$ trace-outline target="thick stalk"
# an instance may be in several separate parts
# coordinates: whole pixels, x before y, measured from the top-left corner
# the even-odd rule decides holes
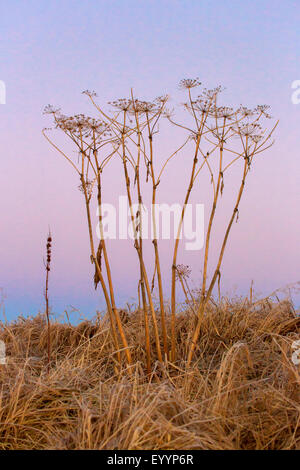
[[[161,271],[157,238],[156,214],[155,213],[156,195],[157,183],[155,179],[154,169],[153,162],[153,150],[152,133],[150,132],[149,119],[148,123],[150,154],[150,168],[152,183],[153,183],[152,190],[152,213],[153,235],[153,242],[155,254],[155,260],[157,277],[158,283],[160,304],[161,318],[162,329],[163,335],[163,340],[164,354],[167,359],[168,357],[168,344],[166,322],[165,316],[164,301],[162,281]]]
[[[206,237],[205,247],[204,262],[203,270],[202,287],[201,291],[200,302],[203,302],[205,297],[206,282],[207,278],[208,257],[210,240],[212,227],[215,214],[219,195],[222,177],[223,177],[222,169],[223,155],[223,148],[221,145],[220,151],[219,168],[219,172],[216,190],[214,194],[214,198],[212,207],[210,215],[208,227]]]
[[[99,223],[101,239],[100,241],[104,258],[110,295],[111,302],[113,314],[113,325],[112,327],[115,331],[115,321],[116,321],[118,328],[122,341],[125,351],[128,347],[128,343],[126,338],[124,332],[117,308],[115,303],[114,292],[109,261],[108,258],[105,240],[103,234],[102,211],[102,206],[101,183],[101,174],[96,155],[95,154],[95,158],[98,172],[97,177],[97,183],[98,189],[97,195],[98,209]],[[119,346],[118,342],[117,335],[115,335],[117,344],[116,343],[117,356],[120,363],[120,355]]]
[[[184,218],[186,206],[189,200],[190,194],[192,190],[194,182],[194,178],[196,167],[198,160],[198,152],[200,143],[201,135],[200,131],[197,137],[195,153],[192,168],[191,175],[187,192],[185,197],[184,204],[182,210],[176,238],[175,243],[173,255],[172,271],[171,292],[171,357],[172,361],[175,361],[175,351],[176,347],[175,332],[175,320],[176,298],[176,280],[177,258],[179,242],[179,238]]]
[[[135,247],[137,250],[139,260],[140,268],[140,281],[142,296],[144,315],[145,333],[146,351],[147,371],[149,375],[151,372],[151,360],[150,337],[149,324],[147,307],[146,298],[144,279],[143,260],[140,250],[136,227],[135,226],[135,221],[132,206],[132,201],[130,187],[130,183],[127,166],[126,159],[125,136],[125,132],[126,114],[124,111],[124,125],[122,135],[122,147],[123,153],[122,158],[125,180],[128,201],[130,209],[131,219],[135,242]]]
[[[94,155],[96,164],[97,172],[97,181],[98,189],[97,198],[98,204],[99,222],[101,237],[102,244],[102,248],[107,275],[108,282],[113,313],[115,318],[120,335],[122,340],[123,346],[126,351],[128,348],[128,344],[127,340],[122,324],[118,309],[116,307],[115,299],[110,266],[107,253],[106,244],[103,233],[102,212],[102,202],[101,179],[101,169],[99,165],[96,148],[95,135],[94,137]],[[120,357],[119,348],[118,346],[118,358]]]
[[[91,254],[91,259],[96,269],[98,277],[99,278],[104,295],[110,319],[113,337],[116,349],[117,351],[118,345],[116,330],[114,320],[113,312],[109,296],[100,266],[97,259],[95,252],[91,219],[89,203],[86,186],[83,175],[81,175],[81,180],[84,192],[88,226],[90,244]],[[120,331],[120,333],[123,343],[127,344],[125,347],[125,352],[127,359],[128,365],[131,365],[132,361],[130,352],[128,346],[126,339]],[[133,372],[129,368],[130,374]]]
[[[141,135],[137,110],[135,108],[135,114],[137,129],[138,140],[137,145],[137,159],[135,171],[136,171],[135,178],[136,178],[137,190],[138,194],[139,214],[137,221],[139,222],[139,256],[143,261],[143,238],[142,240],[143,229],[142,206],[143,206],[142,199],[140,181],[140,163],[141,141]],[[146,346],[146,350],[147,368],[148,376],[151,372],[151,361],[150,340],[150,336],[148,314],[148,310],[145,287],[144,275],[141,263],[140,264],[140,284],[142,296],[143,308],[144,313],[145,333],[145,337],[148,338]],[[132,96],[132,101],[134,104],[133,94]],[[130,192],[130,188],[128,185],[128,189]]]
[[[147,338],[146,347],[147,367],[147,371],[149,375],[151,372],[151,363],[150,340],[149,324],[148,315],[148,309],[146,295],[145,286],[144,273],[142,268],[142,264],[140,262],[140,284],[142,296],[143,308],[144,313],[145,333],[145,337]],[[136,169],[136,177],[138,192],[139,214],[139,257],[143,260],[143,251],[142,232],[143,228],[142,223],[142,199],[140,185],[139,162],[140,160],[138,155],[138,159]],[[138,149],[140,149],[140,140],[138,144]]]
[[[239,190],[235,206],[231,217],[227,227],[218,260],[217,266],[207,292],[204,302],[201,302],[199,307],[197,324],[193,336],[192,341],[187,360],[187,365],[189,366],[191,362],[197,341],[199,337],[201,325],[204,313],[205,307],[210,297],[219,273],[220,268],[223,258],[225,249],[230,231],[234,220],[238,211],[239,204],[244,190],[245,184],[245,180],[247,175],[248,163],[247,159],[245,159],[242,181]]]
[[[131,220],[133,225],[133,229],[135,240],[135,247],[137,251],[144,281],[146,289],[150,307],[150,311],[152,316],[153,325],[154,329],[157,353],[159,361],[162,362],[162,358],[157,323],[154,306],[153,304],[151,292],[145,267],[143,259],[140,250],[134,222],[134,216],[132,206],[132,201],[129,183],[128,171],[127,169],[126,160],[124,159],[123,163],[125,175],[127,192],[128,200],[131,213]],[[148,339],[150,347],[150,336]]]

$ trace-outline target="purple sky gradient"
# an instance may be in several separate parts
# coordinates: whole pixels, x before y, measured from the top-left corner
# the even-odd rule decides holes
[[[291,104],[291,83],[300,78],[300,5],[298,1],[260,0],[231,1],[165,0],[126,1],[20,0],[1,3],[0,80],[6,81],[7,103],[0,106],[1,167],[0,176],[1,200],[0,286],[6,295],[5,307],[8,318],[14,318],[19,314],[34,314],[43,308],[44,273],[43,268],[44,247],[49,224],[53,233],[53,269],[50,282],[50,293],[53,312],[61,313],[71,304],[88,315],[105,306],[100,291],[95,293],[90,278],[91,268],[84,210],[76,178],[71,169],[43,138],[41,129],[50,125],[49,117],[42,115],[43,107],[49,103],[60,107],[67,113],[85,112],[96,114],[80,91],[87,89],[97,90],[100,103],[129,95],[132,86],[136,95],[148,99],[166,93],[170,94],[174,105],[183,101],[184,97],[177,85],[181,78],[197,77],[209,88],[221,84],[225,86],[224,104],[253,106],[265,103],[271,105],[271,115],[280,120],[274,147],[259,157],[251,173],[241,206],[239,223],[234,226],[225,258],[222,277],[222,290],[246,294],[253,278],[257,292],[267,294],[277,288],[299,280],[300,250],[299,193],[300,159],[299,141],[300,105]],[[136,298],[136,253],[130,242],[111,242],[109,246],[118,300],[121,304]],[[190,157],[186,152],[170,165],[170,179],[157,195],[160,202],[177,200],[178,189],[186,184]],[[181,252],[179,262],[192,265],[195,286],[199,280],[203,253]],[[107,173],[106,202],[115,201],[117,193],[126,194],[121,182],[109,169]],[[167,284],[171,263],[169,242],[162,244],[162,260]],[[206,184],[195,188],[193,202],[206,202]],[[167,153],[174,148],[167,129],[161,151]]]

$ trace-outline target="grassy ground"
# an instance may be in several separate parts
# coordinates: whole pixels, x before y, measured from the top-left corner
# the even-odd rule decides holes
[[[184,365],[194,319],[193,313],[184,310],[177,318],[178,361],[174,364],[158,364],[153,358],[153,374],[151,378],[146,376],[144,367],[145,361],[142,315],[137,312],[130,315],[123,313],[124,327],[131,346],[134,363],[132,377],[124,370],[118,374],[116,357],[106,317],[97,323],[85,322],[76,327],[66,324],[53,323],[51,331],[52,347],[52,365],[47,376],[47,330],[43,316],[0,325],[0,338],[6,342],[7,365],[0,367],[0,449],[300,449],[300,369],[291,360],[293,341],[299,339],[300,321],[289,302],[274,303],[267,301],[252,305],[246,300],[223,301],[221,305],[211,304],[204,320],[194,362],[189,370]]]

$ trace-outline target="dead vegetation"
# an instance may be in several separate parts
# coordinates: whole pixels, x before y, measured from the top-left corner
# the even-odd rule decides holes
[[[143,310],[132,313],[121,312],[124,330],[130,344],[132,361],[132,374],[127,373],[128,364],[124,355],[121,371],[108,316],[94,322],[86,321],[77,326],[55,322],[51,324],[52,359],[48,375],[47,370],[47,323],[44,315],[27,319],[21,318],[9,324],[1,323],[0,338],[6,345],[7,364],[0,366],[0,449],[252,449],[300,449],[300,387],[299,368],[291,359],[293,342],[299,338],[300,322],[289,301],[274,302],[269,299],[255,304],[246,299],[223,299],[220,304],[209,302],[202,324],[193,361],[189,367],[186,362],[196,318],[191,309],[187,308],[176,316],[176,346],[178,357],[176,363],[158,361],[154,364],[151,376],[147,375]],[[171,315],[166,311],[166,326],[170,327]],[[161,335],[161,321],[157,314],[158,329]],[[155,336],[151,334],[152,342],[151,347],[155,347]]]
[[[176,112],[167,108],[170,96],[162,95],[151,101],[146,101],[136,98],[132,89],[130,98],[122,98],[109,102],[111,108],[108,112],[96,101],[97,93],[87,90],[83,92],[89,99],[97,113],[97,118],[79,114],[69,116],[62,113],[60,109],[48,105],[44,112],[52,117],[54,128],[66,137],[68,142],[72,143],[78,154],[76,160],[73,150],[61,148],[50,135],[49,128],[43,130],[43,135],[52,146],[71,166],[80,182],[79,189],[83,192],[90,246],[90,259],[95,269],[93,280],[95,287],[100,283],[105,300],[118,359],[121,364],[121,349],[126,356],[128,370],[131,374],[133,362],[131,355],[132,346],[126,335],[115,301],[114,275],[111,270],[110,257],[106,245],[109,235],[104,233],[103,210],[103,179],[107,178],[106,169],[113,159],[120,159],[120,173],[124,175],[124,182],[134,238],[134,245],[139,261],[139,281],[137,287],[140,307],[144,313],[144,341],[148,375],[152,372],[155,360],[176,362],[179,357],[176,348],[176,280],[180,280],[183,288],[184,280],[178,276],[178,262],[180,235],[186,215],[186,208],[202,174],[211,183],[211,203],[205,236],[201,293],[198,304],[193,306],[198,320],[193,326],[193,339],[189,343],[187,366],[191,364],[200,332],[203,317],[216,285],[220,283],[223,258],[233,224],[239,217],[239,208],[249,172],[258,157],[273,145],[273,134],[279,122],[267,124],[270,117],[267,105],[259,105],[252,109],[242,106],[236,108],[220,105],[220,94],[223,90],[221,86],[210,89],[202,88],[200,94],[196,94],[202,85],[199,79],[186,78],[180,81],[179,87],[185,91],[186,97],[183,107],[189,119],[177,121]],[[165,299],[158,244],[159,234],[157,229],[158,215],[155,207],[160,185],[168,186],[170,180],[168,176],[169,163],[177,158],[183,147],[186,152],[185,165],[190,169],[186,188],[179,197],[183,202],[176,227],[171,269],[171,321],[167,327],[165,316]],[[237,184],[230,184],[234,197],[234,202],[230,210],[221,245],[213,248],[212,239],[216,224],[216,217],[231,170],[240,165],[240,174],[237,178]],[[143,231],[145,202],[150,188],[153,232],[152,236],[154,268],[152,282],[144,257],[144,240]],[[177,148],[171,148],[165,159],[157,154],[155,142],[161,139],[160,124],[164,119],[173,130],[184,132],[185,136]],[[153,289],[157,281],[159,296],[160,331],[157,325],[157,317],[154,310]],[[96,200],[99,220],[97,240],[92,218],[91,205]],[[209,277],[210,254],[213,250],[219,254]],[[153,344],[150,329],[156,340]]]

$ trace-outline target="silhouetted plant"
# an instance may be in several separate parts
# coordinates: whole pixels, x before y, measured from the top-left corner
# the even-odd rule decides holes
[[[88,224],[92,262],[95,267],[94,284],[101,284],[111,322],[111,328],[119,363],[120,353],[118,330],[129,366],[131,362],[131,355],[115,300],[109,260],[103,233],[102,214],[102,175],[104,168],[115,155],[119,157],[122,165],[136,252],[139,260],[139,299],[141,294],[145,333],[146,367],[149,375],[153,359],[176,361],[176,281],[180,282],[187,301],[196,317],[194,331],[189,333],[192,339],[188,351],[187,363],[190,364],[199,336],[201,325],[207,304],[210,299],[217,280],[220,281],[222,260],[233,222],[238,219],[240,203],[246,180],[256,155],[260,154],[272,145],[271,137],[278,122],[268,131],[263,125],[263,119],[270,118],[267,106],[258,106],[252,110],[242,106],[236,109],[218,104],[222,90],[220,86],[210,90],[204,88],[200,94],[194,96],[195,91],[201,84],[198,79],[183,79],[178,86],[188,94],[184,107],[191,119],[190,125],[177,121],[167,108],[168,96],[162,96],[150,102],[135,98],[132,90],[129,98],[123,98],[110,102],[113,111],[106,112],[96,101],[96,93],[84,91],[100,114],[100,119],[89,118],[83,115],[65,116],[58,110],[48,107],[45,111],[53,115],[55,127],[63,131],[73,142],[79,151],[81,163],[77,164],[51,141],[45,129],[44,134],[47,139],[71,164],[80,178],[80,188],[84,195]],[[172,259],[170,332],[168,326],[159,253],[156,214],[152,209],[154,258],[154,276],[150,283],[143,252],[143,211],[145,184],[151,181],[152,207],[156,204],[158,187],[169,162],[187,145],[192,146],[189,180],[183,198],[183,202]],[[188,285],[189,268],[177,263],[180,236],[188,204],[197,179],[205,168],[212,185],[212,200],[205,237],[200,299],[195,299]],[[210,248],[217,208],[224,191],[226,174],[239,162],[243,163],[236,197],[212,275],[209,280],[208,271]],[[160,170],[156,169],[157,161],[152,140],[159,132],[159,123],[163,118],[174,127],[186,132],[185,140],[163,162]],[[96,252],[90,212],[90,202],[96,187],[101,239]],[[162,338],[160,336],[152,292],[156,278],[158,286]],[[151,350],[150,317],[152,321],[155,343],[156,357]],[[107,276],[108,288],[103,276],[102,264],[102,254]],[[138,211],[134,210],[134,200],[138,201]],[[141,179],[142,173],[146,173],[146,182]]]
[[[120,351],[116,328],[116,324],[120,335],[128,364],[131,365],[131,356],[119,313],[116,307],[110,267],[104,237],[100,239],[97,251],[95,247],[94,234],[92,226],[90,207],[91,200],[94,188],[97,187],[97,196],[100,231],[103,235],[102,212],[101,177],[104,168],[116,151],[116,149],[104,154],[107,146],[112,140],[110,129],[104,121],[88,117],[84,115],[66,116],[62,114],[59,110],[49,106],[44,110],[53,116],[56,128],[61,130],[71,139],[78,149],[80,159],[78,165],[51,141],[47,133],[45,128],[43,133],[46,138],[66,159],[72,166],[78,175],[80,180],[80,184],[79,188],[84,195],[91,252],[91,261],[95,267],[95,272],[94,279],[95,287],[100,283],[104,294],[107,307],[110,318],[112,335],[114,339],[117,356],[120,363]],[[101,255],[103,251],[106,271],[108,282],[108,289],[104,279],[101,264]],[[102,158],[101,162],[99,155],[100,151]]]

